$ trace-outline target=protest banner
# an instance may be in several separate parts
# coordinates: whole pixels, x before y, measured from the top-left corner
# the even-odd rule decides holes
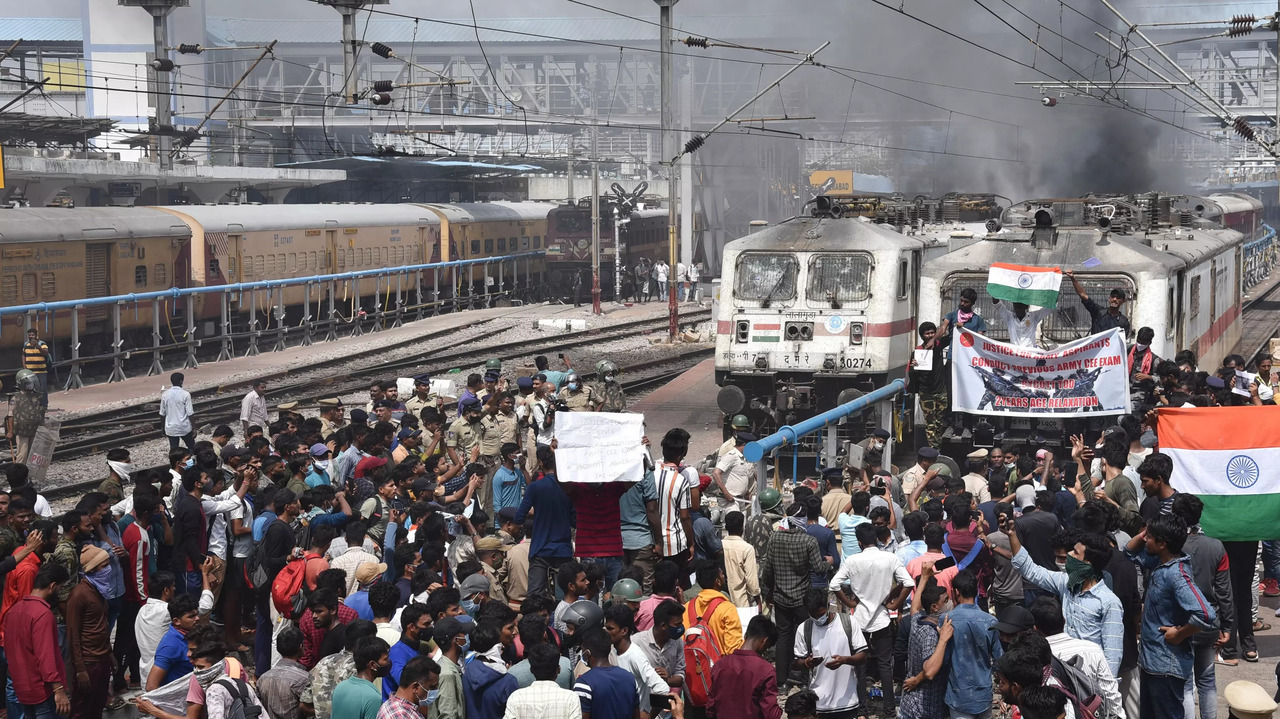
[[[1123,333],[1115,329],[1065,344],[1051,351],[1016,346],[992,340],[983,335],[960,328],[956,333],[952,348],[952,410],[974,414],[1019,417],[1082,417],[1129,413],[1129,385]]]
[[[554,422],[557,476],[563,482],[601,483],[606,482],[637,482],[643,478],[646,451],[643,445],[643,415],[631,413],[578,412],[556,411]]]

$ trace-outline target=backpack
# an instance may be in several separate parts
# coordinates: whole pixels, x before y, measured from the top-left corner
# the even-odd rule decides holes
[[[254,549],[245,560],[244,567],[244,579],[248,589],[255,590],[267,585],[270,580],[265,567],[263,554],[265,544],[259,541]]]
[[[855,648],[853,643],[851,619],[849,614],[844,612],[837,612],[837,615],[840,619],[841,624],[849,644],[849,656],[855,655]],[[812,636],[815,621],[811,618],[804,622],[803,627],[804,636],[807,648],[812,652],[813,647]]]
[[[214,685],[219,685],[226,689],[231,697],[231,704],[226,708],[225,719],[258,719],[262,713],[262,709],[254,701],[246,683],[243,679],[233,679],[225,677],[216,681]]]
[[[302,558],[290,560],[273,581],[271,587],[271,598],[277,611],[283,616],[296,620],[306,608],[307,594],[305,583],[306,568],[309,562],[315,559],[319,559],[320,555],[308,552]]]
[[[695,706],[703,707],[707,706],[710,692],[713,666],[722,655],[721,649],[706,621],[726,599],[718,597],[711,601],[705,614],[699,618],[695,613],[696,600],[689,603],[686,615],[686,623],[690,627],[683,635],[686,663],[686,688],[689,694],[689,702]]]
[[[1064,662],[1055,657],[1051,660],[1051,674],[1062,686],[1058,687],[1067,697],[1069,702],[1073,705],[1077,719],[1095,719],[1102,715],[1102,700],[1092,679],[1077,666],[1078,659]]]

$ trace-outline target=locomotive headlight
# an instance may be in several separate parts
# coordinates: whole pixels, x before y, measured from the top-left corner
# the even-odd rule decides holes
[[[828,371],[836,369],[836,360],[834,356],[827,356],[824,360],[823,365],[823,369]]]
[[[735,326],[735,338],[738,343],[744,343],[748,341],[749,337],[750,323],[745,320],[738,320]]]
[[[768,364],[767,357],[763,355],[759,355],[755,360],[755,367],[758,369],[767,369]]]
[[[852,345],[863,345],[865,329],[864,324],[860,322],[854,322],[850,324],[849,338]]]

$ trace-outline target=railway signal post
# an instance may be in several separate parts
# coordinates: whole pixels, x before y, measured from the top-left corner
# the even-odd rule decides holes
[[[678,0],[655,0],[660,9],[660,87],[662,144],[663,158],[676,157],[676,144],[673,129],[674,117],[672,84],[673,74],[671,47],[672,37],[672,9]],[[678,307],[675,274],[678,263],[677,240],[677,199],[679,167],[678,161],[668,161],[668,205],[669,225],[668,229],[669,249],[668,292],[669,314],[669,340],[674,342],[678,333]]]

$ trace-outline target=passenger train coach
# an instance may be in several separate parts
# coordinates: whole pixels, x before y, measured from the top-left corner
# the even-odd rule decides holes
[[[437,204],[211,205],[85,208],[21,208],[0,210],[0,304],[10,306],[157,291],[175,287],[196,287],[335,274],[446,261],[504,256],[547,249],[547,218],[556,205],[531,202]],[[500,289],[496,267],[490,267],[489,290],[528,300],[541,299],[546,271],[545,259],[520,260],[515,274],[509,264]],[[79,311],[77,329],[84,357],[105,352],[114,332],[109,307],[94,306]],[[152,305],[148,300],[126,305],[119,314],[124,350],[151,345]],[[465,299],[484,294],[486,278],[482,266],[439,272],[440,297]],[[69,357],[72,312],[67,310],[38,318],[42,338],[51,345],[55,359]],[[374,280],[361,281],[357,297],[351,283],[341,283],[337,304],[344,317],[360,309],[375,310],[387,297],[376,297]],[[220,305],[215,295],[193,297],[200,335],[213,337],[219,330]],[[14,351],[24,341],[25,316],[10,316],[0,323],[0,346]],[[185,330],[185,304],[159,299],[169,333]],[[285,288],[286,321],[296,324],[303,315],[304,287]],[[232,296],[232,326],[241,330],[251,297],[244,293]],[[265,314],[278,299],[256,292],[257,312]],[[437,273],[423,272],[424,293],[436,290]],[[323,287],[308,296],[312,303],[324,302]]]
[[[1155,352],[1165,358],[1186,347],[1196,352],[1202,366],[1215,366],[1240,343],[1243,244],[1262,235],[1260,202],[1236,193],[1201,197],[1149,193],[1122,197],[1039,200],[1014,204],[1002,211],[989,203],[989,221],[980,223],[982,203],[969,203],[970,213],[910,213],[921,201],[816,198],[812,217],[798,217],[726,245],[718,323],[716,371],[720,409],[727,415],[746,414],[758,434],[774,431],[904,376],[921,320],[938,322],[957,306],[960,291],[969,286],[978,291],[978,312],[988,318],[989,335],[1004,340],[1006,329],[990,321],[997,313],[985,290],[988,268],[994,261],[1072,269],[1089,294],[1103,305],[1111,288],[1123,287],[1132,299],[1124,308],[1134,327],[1150,326],[1156,331]],[[1087,336],[1091,319],[1067,283],[1057,312],[1042,321],[1042,339],[1052,344]],[[893,417],[867,417],[868,425],[888,426]],[[861,427],[847,427],[841,431],[857,437]],[[910,411],[897,417],[909,423]]]

